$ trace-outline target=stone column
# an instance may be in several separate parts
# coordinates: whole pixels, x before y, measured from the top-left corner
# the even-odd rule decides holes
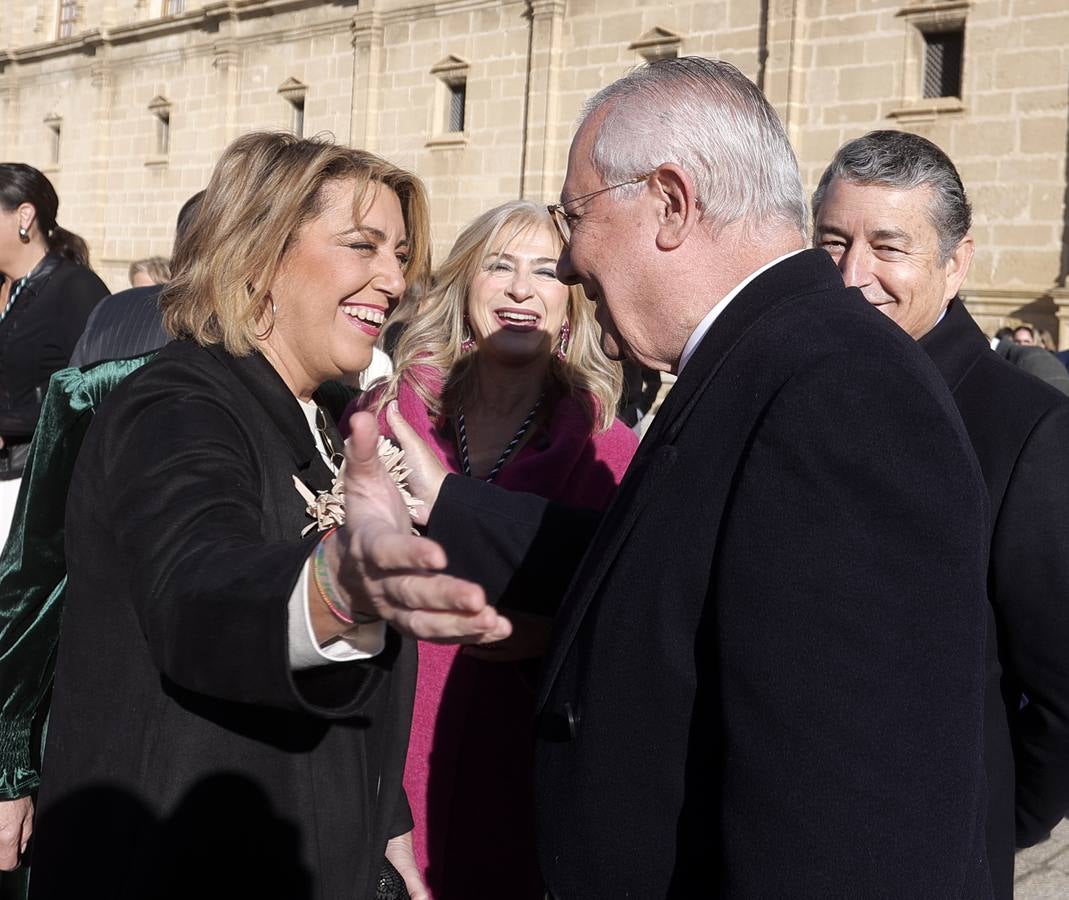
[[[768,0],[767,44],[768,56],[765,62],[764,94],[779,115],[793,144],[797,146],[802,118],[799,106],[802,99],[802,47],[806,0]]]
[[[110,138],[115,82],[109,58],[111,48],[107,42],[96,47],[95,59],[90,68],[90,79],[95,95],[95,108],[93,118],[92,148],[89,163],[89,171],[93,202],[87,206],[92,210],[90,225],[83,236],[94,247],[98,258],[108,256],[108,222],[106,214],[108,207],[108,174],[111,158]]]
[[[219,74],[220,105],[221,115],[218,123],[213,156],[217,156],[238,135],[239,71],[241,59],[240,49],[235,38],[238,25],[237,19],[232,16],[221,20],[219,24],[218,38],[214,45],[213,67]]]
[[[1056,316],[1058,324],[1058,332],[1056,336],[1058,348],[1062,350],[1069,349],[1069,288],[1057,288],[1050,291],[1056,310]]]
[[[562,60],[562,37],[566,0],[529,0],[528,14],[531,29],[528,92],[526,107],[524,161],[520,189],[521,197],[539,201],[555,198],[559,192],[562,177],[559,147],[561,138],[559,120],[559,77]]]
[[[349,142],[352,147],[375,151],[378,141],[379,113],[384,37],[384,30],[378,11],[370,9],[356,13],[352,19],[353,72]]]
[[[19,91],[18,86],[17,64],[12,61],[0,61],[0,159],[18,159],[15,142],[18,132]]]

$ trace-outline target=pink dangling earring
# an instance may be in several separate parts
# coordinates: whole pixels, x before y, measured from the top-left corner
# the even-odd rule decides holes
[[[566,318],[562,324],[559,334],[559,339],[555,350],[555,354],[558,359],[563,362],[565,361],[570,337],[570,324]]]
[[[464,331],[460,348],[463,355],[472,351],[475,346],[475,342],[467,315],[465,313],[464,322]]]

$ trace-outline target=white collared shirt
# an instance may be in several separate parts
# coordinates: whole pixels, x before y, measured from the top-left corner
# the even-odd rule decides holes
[[[370,658],[381,653],[385,645],[385,623],[379,622],[358,626],[322,644],[316,641],[308,607],[311,572],[311,560],[305,564],[291,594],[288,606],[289,657],[291,668],[296,670],[310,668],[335,662],[345,662]],[[320,454],[327,466],[336,473],[333,460],[327,450],[316,426],[317,405],[312,401],[306,402],[298,400],[304,413]]]
[[[714,306],[702,319],[692,333],[684,346],[676,371],[677,376],[681,373],[713,323],[723,312],[731,301],[752,281],[767,270],[790,257],[802,252],[806,247],[783,255],[769,262],[747,276],[721,299]]]

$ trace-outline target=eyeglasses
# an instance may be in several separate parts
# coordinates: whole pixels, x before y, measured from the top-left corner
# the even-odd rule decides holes
[[[652,171],[623,182],[574,198],[563,203],[549,205],[547,208],[564,245],[568,246],[570,242],[572,219],[579,218],[566,211],[565,207],[576,204],[620,187],[641,183],[650,177],[653,173]]]
[[[322,444],[330,458],[330,465],[336,475],[345,459],[344,453],[337,451],[327,429],[326,416],[322,408],[317,406],[316,413],[316,428],[322,441]]]

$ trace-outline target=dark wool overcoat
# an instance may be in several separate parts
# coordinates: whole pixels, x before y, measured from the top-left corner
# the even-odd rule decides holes
[[[593,533],[567,510],[450,475],[432,517],[432,532],[446,540],[454,569],[476,573],[505,602],[529,605],[570,581],[546,663],[539,705],[538,784],[540,862],[551,896],[564,900],[687,898],[990,898],[984,837],[986,797],[983,763],[987,521],[986,492],[969,439],[939,373],[915,342],[843,282],[825,251],[804,251],[763,272],[736,296],[706,334],[658,414],[614,500]]]
[[[949,385],[980,462],[990,499],[992,525],[988,591],[995,618],[1001,677],[989,686],[986,755],[991,801],[988,819],[989,851],[998,897],[1012,898],[1013,857],[1015,846],[1029,846],[1044,839],[1069,810],[1069,668],[1065,660],[1069,642],[1069,434],[1069,397],[996,355],[959,298],[954,300],[943,319],[919,341]]]
[[[414,649],[390,632],[384,653],[369,661],[333,664],[294,673],[288,661],[287,601],[318,536],[300,537],[309,520],[292,477],[320,491],[332,483],[299,405],[270,364],[259,353],[238,360],[221,350],[181,341],[171,344],[114,390],[101,406],[78,457],[68,500],[66,552],[69,576],[42,780],[30,892],[33,898],[271,897],[306,900],[373,897],[387,839],[412,827],[401,785],[415,673]]]

